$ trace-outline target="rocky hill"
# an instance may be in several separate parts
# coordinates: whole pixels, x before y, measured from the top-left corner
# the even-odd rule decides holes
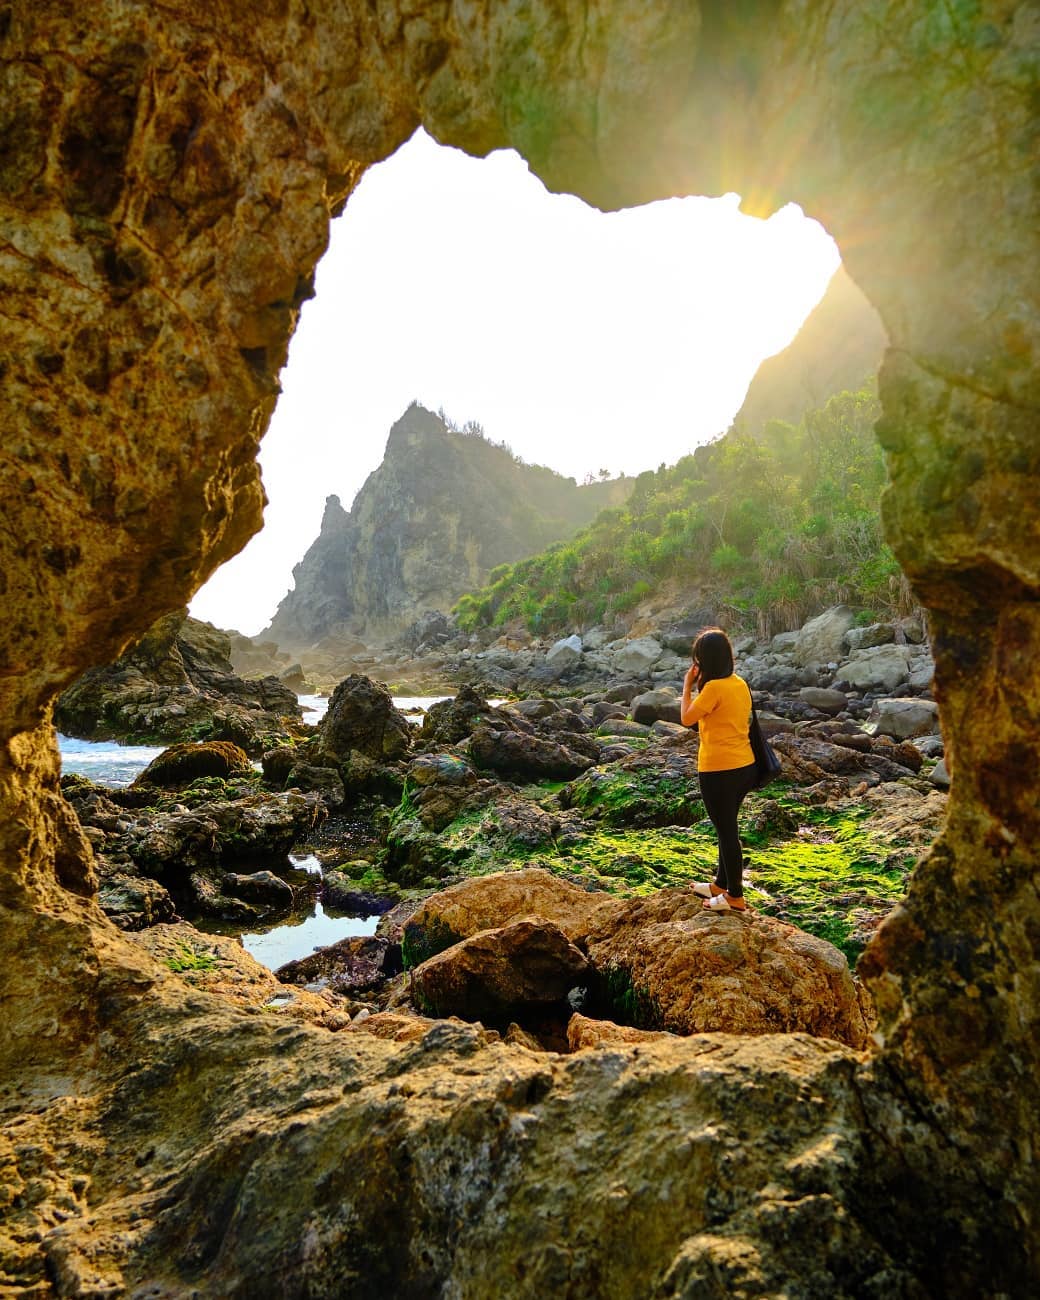
[[[574,534],[605,507],[621,503],[632,484],[624,479],[581,485],[546,468],[522,463],[504,446],[492,444],[477,432],[460,431],[415,403],[391,429],[382,464],[367,479],[348,513],[335,495],[328,498],[320,533],[294,572],[295,588],[283,599],[265,637],[298,651],[331,634],[373,641],[395,636],[425,610],[448,608],[465,592],[482,585],[496,566],[512,562]]]
[[[778,419],[797,424],[809,410],[822,406],[831,395],[846,390],[855,390],[876,377],[887,341],[881,318],[841,265],[831,280],[825,294],[788,347],[761,363],[733,425],[737,428],[756,435],[768,420]]]

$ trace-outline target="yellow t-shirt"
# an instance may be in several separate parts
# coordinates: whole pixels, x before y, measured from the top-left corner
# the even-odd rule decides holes
[[[748,735],[752,703],[750,691],[745,681],[735,673],[728,677],[710,680],[691,702],[689,708],[683,711],[682,720],[685,725],[699,724],[700,744],[698,763],[698,771],[719,771],[741,768],[755,762]]]

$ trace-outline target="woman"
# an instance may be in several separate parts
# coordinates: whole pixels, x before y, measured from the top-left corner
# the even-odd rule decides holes
[[[719,842],[718,867],[714,881],[694,884],[694,892],[705,898],[704,908],[712,911],[747,910],[742,887],[743,857],[737,827],[737,814],[744,799],[754,785],[756,768],[748,734],[752,705],[750,690],[744,680],[734,673],[733,649],[726,633],[715,627],[701,632],[692,645],[692,663],[684,678],[680,719],[685,726],[699,725],[700,739],[698,771],[702,800],[717,833]],[[694,686],[699,690],[696,698],[691,698]]]

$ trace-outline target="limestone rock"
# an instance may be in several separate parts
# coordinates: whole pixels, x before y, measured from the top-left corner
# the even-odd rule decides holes
[[[934,702],[913,698],[877,700],[868,718],[868,722],[874,723],[878,734],[892,737],[898,740],[903,740],[936,733],[938,726],[938,707]]]
[[[734,423],[754,433],[770,420],[784,420],[795,424],[826,395],[860,388],[868,381],[874,382],[888,340],[880,316],[842,264],[834,274],[820,303],[811,313],[791,343],[783,351],[765,360],[756,372]]]
[[[275,1018],[335,1030],[344,1029],[349,1023],[349,1017],[341,1000],[328,993],[317,994],[301,989],[287,989],[274,974],[246,952],[236,938],[202,933],[186,922],[155,926],[132,936],[135,943],[193,988],[219,997],[221,1001],[247,1011],[262,1012]]]
[[[131,650],[108,667],[91,669],[61,695],[55,710],[56,724],[67,734],[93,740],[154,741],[189,741],[204,737],[220,743],[235,743],[255,755],[274,741],[287,739],[298,729],[301,713],[296,695],[272,677],[247,682],[235,674],[230,661],[230,640],[226,634],[181,612],[160,618]]]
[[[680,724],[680,699],[673,688],[659,688],[653,691],[644,693],[634,698],[631,705],[631,717],[637,724],[650,725],[658,721],[664,721],[676,724]]]
[[[878,689],[891,692],[909,679],[910,651],[903,645],[881,645],[853,652],[840,667],[837,675],[852,687],[858,689]]]
[[[585,941],[589,959],[606,985],[608,998],[640,1027],[686,1034],[707,1031],[738,1033],[807,1032],[861,1048],[867,1043],[868,1027],[857,989],[843,954],[824,941],[757,912],[708,914],[692,891],[664,890],[649,898],[626,901],[623,907],[606,914]]]
[[[877,623],[861,627],[850,627],[845,636],[845,645],[852,651],[893,643],[897,640],[896,629],[892,624],[884,623]]]
[[[395,972],[392,963],[388,962],[389,941],[385,938],[374,936],[351,936],[320,949],[312,955],[286,963],[275,971],[276,977],[283,983],[297,985],[320,983],[338,994],[351,994],[370,989]]]
[[[653,637],[641,637],[626,642],[623,646],[614,652],[613,663],[617,672],[637,675],[646,675],[662,656],[662,645]]]
[[[493,874],[463,881],[426,899],[404,924],[403,941],[408,964],[416,965],[462,940],[522,917],[539,918],[553,923],[572,942],[581,942],[597,909],[612,902],[602,895],[591,894],[541,868],[527,868],[519,871]]]
[[[807,622],[798,633],[792,651],[794,661],[801,666],[836,661],[842,658],[844,638],[853,625],[855,614],[848,606],[835,606]]]
[[[520,918],[495,929],[482,931],[435,955],[414,970],[412,977],[412,997],[419,1009],[438,1016],[455,1015],[496,1025],[539,1006],[558,1003],[589,973],[586,957],[555,924],[541,919]]]
[[[494,567],[526,557],[553,540],[566,540],[605,507],[622,503],[631,480],[583,485],[545,468],[520,463],[509,450],[472,433],[451,429],[441,417],[414,402],[391,427],[383,460],[363,485],[348,513],[335,495],[328,498],[319,534],[294,571],[294,585],[263,635],[285,646],[302,649],[331,633],[363,635],[368,640],[408,635],[414,649],[426,642],[447,639],[443,616],[430,618],[430,610],[450,608],[461,596],[483,585]]]
[[[848,702],[846,695],[842,692],[825,688],[808,686],[801,688],[798,693],[800,698],[813,708],[829,714],[836,714],[847,708]]]
[[[397,7],[365,5],[148,6],[105,0],[96,5],[19,5],[3,10],[5,256],[0,561],[6,617],[0,630],[0,943],[4,973],[3,1260],[15,1289],[73,1295],[247,1291],[397,1294],[554,1295],[609,1288],[604,1300],[641,1294],[1028,1295],[1036,1290],[1038,1011],[1029,972],[1037,925],[1036,675],[1040,646],[1035,397],[1040,316],[1028,270],[1040,262],[1035,205],[1035,22],[1029,5],[839,5],[815,23],[802,5],[570,4]],[[891,335],[880,378],[886,536],[932,623],[937,695],[957,777],[945,830],[859,962],[881,1016],[872,1056],[800,1036],[706,1036],[552,1059],[481,1039],[474,1028],[434,1025],[417,1044],[340,1037],[235,1008],[185,983],[101,917],[89,843],[61,795],[49,709],[55,694],[93,665],[114,660],[159,617],[183,601],[260,526],[263,496],[255,460],[293,328],[337,212],[368,165],[389,155],[422,121],[439,139],[479,154],[513,145],[549,186],[613,208],[677,193],[741,192],[761,216],[793,197],[824,221]]]
[[[657,1041],[669,1037],[666,1033],[617,1024],[611,1021],[594,1019],[575,1013],[568,1022],[567,1035],[569,1048],[573,1052],[604,1046],[611,1047]]]
[[[421,742],[428,748],[454,745],[468,737],[479,720],[496,715],[495,711],[484,696],[470,686],[463,686],[454,698],[436,702],[426,711],[420,731]]]
[[[562,668],[570,666],[580,661],[583,649],[581,637],[576,634],[556,641],[545,654],[546,662]]]
[[[549,779],[567,779],[589,768],[596,759],[580,753],[573,747],[540,737],[510,730],[494,730],[486,725],[478,725],[469,739],[469,754],[478,767],[489,769],[509,778],[533,781]]]

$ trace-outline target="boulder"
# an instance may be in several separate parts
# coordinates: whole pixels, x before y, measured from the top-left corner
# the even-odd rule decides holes
[[[876,733],[900,740],[934,734],[939,730],[938,705],[932,701],[918,698],[896,698],[876,700],[867,722],[875,724]]]
[[[268,784],[284,789],[288,777],[301,755],[295,746],[286,745],[275,747],[264,752],[261,759],[261,766],[264,779]]]
[[[631,705],[631,716],[635,722],[646,725],[659,721],[680,724],[680,699],[674,689],[662,687],[642,694],[634,698]]]
[[[539,736],[508,730],[494,730],[486,725],[478,725],[470,737],[469,752],[472,759],[480,767],[492,770],[509,778],[530,781],[550,779],[568,779],[591,767],[596,759],[577,752],[574,748]]]
[[[155,880],[130,871],[106,870],[102,867],[99,873],[98,902],[105,913],[121,930],[137,931],[157,924],[176,921],[176,909],[168,891]]]
[[[581,637],[577,634],[556,641],[545,654],[546,662],[560,668],[569,667],[579,662],[582,656],[583,646]]]
[[[941,789],[945,789],[949,787],[951,783],[951,778],[945,757],[939,759],[935,766],[929,774],[928,778],[932,784]]]
[[[623,718],[617,719],[608,719],[597,725],[597,735],[607,737],[644,737],[650,734],[650,729],[648,725]]]
[[[656,1041],[672,1036],[666,1032],[640,1029],[630,1026],[620,1025],[608,1020],[593,1019],[576,1012],[571,1016],[567,1026],[567,1039],[569,1048],[573,1052],[602,1046],[613,1047],[638,1043]]]
[[[540,918],[521,918],[491,930],[482,931],[427,960],[412,973],[412,998],[420,1011],[437,1016],[458,1015],[465,1019],[499,1024],[533,1009],[558,1003],[590,973],[587,959],[557,925]]]
[[[149,763],[133,782],[133,786],[154,786],[173,788],[189,784],[198,777],[209,776],[224,778],[252,770],[249,758],[241,747],[229,741],[210,741],[198,743],[183,743],[170,746]]]
[[[825,663],[838,661],[842,656],[845,635],[853,625],[855,614],[848,606],[840,605],[829,609],[805,624],[797,635],[793,650],[793,658],[797,664],[804,666],[814,663]]]
[[[322,753],[343,758],[353,750],[379,762],[401,758],[407,751],[412,741],[412,730],[405,716],[394,707],[391,696],[384,688],[363,675],[353,674],[338,684],[329,702],[328,711],[318,725],[317,747]]]
[[[426,748],[454,745],[469,736],[477,722],[497,712],[475,688],[469,685],[461,687],[455,698],[439,701],[429,707],[424,717],[420,731],[420,740]]]
[[[309,985],[318,984],[340,994],[350,994],[374,987],[396,971],[387,967],[387,958],[390,945],[387,939],[375,936],[351,936],[319,949],[311,955],[282,965],[275,972],[278,979],[285,984]]]
[[[839,669],[838,676],[856,690],[876,689],[891,691],[907,681],[909,673],[910,652],[906,646],[892,644],[867,648],[852,653]]]
[[[640,637],[627,642],[613,653],[613,664],[616,672],[644,675],[657,663],[662,653],[662,648],[659,642],[651,637]]]
[[[847,708],[848,700],[844,693],[836,690],[813,686],[801,687],[797,696],[811,707],[825,713],[836,714]]]
[[[595,725],[609,719],[624,719],[628,717],[628,710],[625,705],[601,700],[594,703],[592,710],[592,717]]]
[[[506,706],[505,712],[516,714],[530,721],[542,719],[556,713],[561,706],[557,701],[539,696],[534,696],[527,699],[521,700]]]
[[[314,1024],[329,1030],[341,1030],[348,1026],[350,1018],[343,1001],[328,992],[315,993],[299,988],[291,989],[280,983],[276,976],[248,953],[236,937],[201,933],[188,923],[162,924],[132,935],[133,941],[193,988],[202,990],[233,1006],[259,1012],[278,1020]]]
[[[474,779],[474,773],[465,761],[458,755],[446,752],[418,755],[409,765],[407,774],[409,780],[418,786],[424,787],[439,783],[452,786],[460,786],[471,784]]]
[[[799,639],[800,634],[798,630],[776,633],[770,642],[769,650],[773,655],[793,653]]]
[[[892,624],[884,623],[876,623],[861,627],[850,627],[845,636],[845,644],[850,651],[864,649],[886,644],[891,644],[897,640],[897,630]]]
[[[522,917],[540,918],[552,922],[572,941],[580,942],[598,908],[612,902],[603,895],[591,894],[541,868],[528,868],[519,871],[505,872],[466,880],[426,899],[403,923],[402,942],[406,964],[415,965],[464,939]]]
[[[278,794],[252,795],[241,799],[214,801],[195,811],[183,809],[156,812],[145,809],[128,815],[133,818],[118,843],[142,872],[167,882],[182,880],[191,869],[250,859],[261,860],[284,856],[298,839],[327,816],[319,798],[292,791]]]
[[[278,908],[290,907],[294,899],[294,890],[289,883],[269,870],[262,870],[249,874],[225,873],[222,883],[225,891],[237,897],[266,904]]]
[[[801,1031],[859,1048],[865,1047],[871,1026],[844,954],[827,942],[758,912],[711,914],[691,891],[671,889],[646,898],[626,900],[620,907],[603,914],[586,939],[585,948],[599,979],[603,997],[618,1017],[645,1029],[665,1029],[682,1034],[714,1032],[761,1034]]]
[[[339,808],[345,803],[346,796],[344,784],[338,771],[328,767],[298,762],[288,772],[284,784],[285,788],[317,793],[330,808]]]

